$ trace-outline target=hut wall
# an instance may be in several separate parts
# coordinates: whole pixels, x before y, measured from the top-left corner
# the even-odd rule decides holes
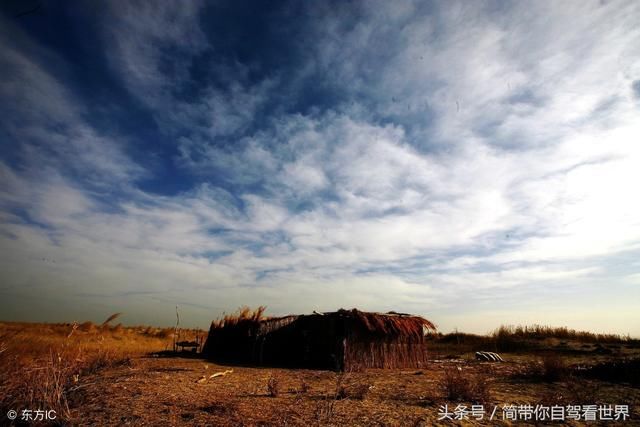
[[[387,369],[410,368],[421,368],[426,366],[427,362],[427,348],[426,343],[423,339],[413,338],[409,339],[402,337],[384,339],[378,338],[368,339],[355,337],[345,339],[344,364],[343,369],[347,371],[354,370],[358,370],[362,368],[382,368]]]
[[[341,347],[338,345],[335,335],[335,318],[319,319],[320,316],[303,316],[290,324],[264,335],[257,337],[256,344],[259,349],[254,359],[258,365],[301,367],[325,369],[341,369],[342,358]]]
[[[369,313],[354,311],[352,316],[343,317],[344,347],[343,369],[348,371],[364,368],[382,368],[387,369],[410,368],[421,368],[426,366],[428,358],[426,341],[424,335],[422,319],[414,317],[382,316]]]
[[[252,323],[248,322],[216,328],[211,328],[203,350],[204,355],[212,360],[222,363],[230,363],[266,366],[279,366],[327,369],[342,369],[343,360],[342,341],[336,337],[335,330],[340,327],[338,319],[327,316],[301,316],[284,321],[280,319]]]
[[[427,348],[423,333],[423,319],[380,315],[369,313],[340,311],[323,315],[288,316],[283,318],[254,321],[243,321],[236,324],[211,328],[203,351],[206,357],[221,363],[295,367],[342,370],[356,370],[362,368],[423,368],[427,362]]]
[[[203,348],[203,354],[210,359],[223,363],[252,364],[252,354],[254,339],[256,332],[256,324],[248,322],[241,322],[241,323],[220,328],[211,328],[209,332],[207,340]]]

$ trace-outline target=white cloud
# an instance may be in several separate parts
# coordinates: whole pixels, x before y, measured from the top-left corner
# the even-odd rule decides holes
[[[4,83],[0,87],[0,94],[5,104],[0,122],[7,134],[6,148],[11,151],[13,156],[20,159],[22,168],[43,179],[51,169],[55,174],[74,172],[81,176],[86,182],[99,187],[118,185],[145,176],[144,168],[132,161],[125,152],[124,144],[100,133],[86,123],[79,101],[60,78],[47,70],[64,62],[48,51],[33,45],[22,32],[8,23],[2,23],[12,29],[14,37],[11,41],[0,33],[0,43],[3,47],[0,53],[0,63],[6,72]],[[36,56],[40,61],[31,58]]]
[[[612,271],[611,262],[640,248],[640,207],[634,186],[640,181],[639,110],[630,88],[638,78],[639,8],[634,2],[509,4],[498,13],[481,4],[447,3],[428,11],[413,3],[364,5],[341,14],[312,10],[318,19],[306,29],[312,37],[302,65],[288,71],[293,83],[285,98],[304,97],[305,79],[320,74],[342,97],[330,109],[313,108],[305,115],[267,106],[287,82],[273,76],[250,81],[244,64],[223,64],[231,81],[226,88],[205,87],[191,98],[178,95],[171,81],[189,80],[189,61],[212,46],[201,28],[198,6],[149,8],[138,3],[110,12],[115,18],[105,37],[115,43],[110,62],[132,94],[142,100],[177,148],[176,165],[193,179],[193,189],[163,196],[135,187],[143,169],[126,155],[122,143],[103,136],[80,119],[78,102],[62,83],[26,55],[8,49],[2,57],[34,84],[24,93],[15,79],[3,87],[2,97],[16,99],[15,113],[30,120],[26,129],[10,128],[26,138],[22,146],[34,164],[41,160],[48,166],[41,172],[0,163],[1,248],[12,254],[3,263],[11,289],[53,282],[73,292],[119,295],[136,292],[229,309],[242,303],[267,304],[276,312],[359,306],[364,309],[413,311],[428,315],[443,306],[455,311],[456,295],[465,295],[481,309],[490,300],[526,298],[542,290],[587,288],[593,300],[599,295],[598,284],[610,278],[626,296],[639,268],[631,263],[624,272]],[[94,188],[106,176],[113,177],[105,186],[120,185],[119,198],[106,198]],[[52,162],[37,143],[48,139],[56,145]],[[39,121],[67,124],[67,132],[51,132]],[[450,313],[442,313],[445,328],[457,319]],[[167,56],[185,60],[166,69]],[[86,181],[73,179],[69,170],[79,170]]]

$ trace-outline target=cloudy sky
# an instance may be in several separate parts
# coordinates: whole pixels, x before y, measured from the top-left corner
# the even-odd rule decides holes
[[[0,25],[0,317],[4,320],[61,321],[102,320],[113,312],[124,312],[124,322],[172,325],[177,303],[184,325],[206,326],[210,320],[241,305],[266,305],[272,315],[357,307],[363,310],[412,312],[428,317],[443,329],[486,333],[501,324],[537,323],[640,335],[640,3],[636,1],[432,2],[229,1],[63,2],[3,1]]]

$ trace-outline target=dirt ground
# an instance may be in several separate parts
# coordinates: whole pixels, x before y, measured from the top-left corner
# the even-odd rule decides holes
[[[0,323],[0,425],[27,425],[17,416],[27,409],[55,410],[59,416],[55,425],[104,426],[134,425],[139,426],[254,426],[275,425],[333,426],[536,425],[533,418],[516,422],[505,419],[507,404],[526,409],[525,405],[548,407],[574,405],[627,405],[630,417],[624,422],[588,422],[589,425],[640,425],[640,341],[626,337],[600,336],[557,329],[533,329],[536,335],[521,337],[518,331],[486,336],[458,333],[429,337],[429,364],[421,369],[391,370],[370,370],[343,374],[327,371],[221,366],[200,358],[171,352],[173,328],[124,327],[120,325]],[[478,362],[474,356],[477,350],[497,350],[501,347],[505,363]],[[202,330],[180,332],[180,338],[191,339],[202,335]],[[450,418],[439,420],[444,414],[442,405],[446,405]],[[584,421],[571,420],[566,425],[585,425]],[[226,375],[212,378],[215,373],[234,370]]]
[[[391,425],[395,426],[434,425],[536,425],[532,422],[511,422],[503,420],[502,406],[506,404],[545,404],[549,405],[626,404],[630,406],[630,419],[623,423],[590,421],[589,425],[640,425],[640,389],[631,387],[588,380],[564,380],[551,383],[521,379],[516,373],[524,366],[525,360],[515,358],[504,363],[479,362],[467,359],[435,360],[423,370],[370,370],[363,372],[340,374],[328,371],[300,370],[222,366],[197,358],[146,356],[132,359],[129,364],[110,368],[84,378],[69,394],[73,424],[83,425],[154,425],[235,426],[286,425]],[[448,404],[450,412],[459,402],[447,402],[442,393],[442,377],[453,369],[470,378],[483,378],[488,382],[489,398],[484,404],[484,419],[479,421],[469,415],[470,420],[437,420],[441,414],[440,405]],[[210,375],[232,369],[227,375],[209,379]],[[497,411],[492,421],[486,420],[497,404]],[[584,425],[583,421],[569,421],[567,425]]]

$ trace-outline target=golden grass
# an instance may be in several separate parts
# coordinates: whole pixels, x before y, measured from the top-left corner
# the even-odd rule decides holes
[[[121,313],[115,313],[110,316],[102,323],[101,327],[103,327],[107,325],[111,322],[123,314]]]
[[[105,367],[129,363],[130,358],[141,354],[169,349],[171,342],[172,328],[133,327],[124,327],[120,324],[113,326],[108,324],[120,315],[112,316],[99,326],[91,322],[63,324],[0,323],[0,382],[2,386],[2,393],[0,397],[0,408],[3,414],[9,409],[24,408],[46,408],[55,410],[61,420],[69,417],[68,393],[81,378]]]
[[[639,417],[640,390],[627,384],[630,372],[638,372],[637,358],[632,363],[618,358],[618,354],[599,354],[590,344],[587,355],[559,352],[564,362],[560,364],[548,359],[546,368],[540,355],[562,351],[554,337],[542,354],[538,349],[528,353],[508,354],[505,363],[490,364],[476,361],[471,353],[464,353],[466,344],[457,345],[456,359],[432,360],[426,368],[419,370],[364,369],[360,372],[337,373],[326,371],[234,367],[233,373],[204,382],[197,381],[201,376],[229,369],[197,358],[135,357],[153,351],[171,348],[173,328],[104,326],[86,322],[78,324],[36,324],[0,323],[0,402],[2,411],[32,407],[55,409],[64,423],[90,425],[330,425],[432,425],[436,423],[438,406],[445,403],[470,405],[484,400],[486,405],[519,403],[571,404],[608,403],[631,404],[632,419]],[[536,371],[570,368],[572,373],[555,381],[535,381],[517,374],[527,370],[530,361],[535,361]],[[583,369],[582,357],[593,363],[603,361],[591,370]],[[640,352],[640,347],[627,348],[625,342],[623,354]],[[255,311],[241,313],[242,318],[255,317]],[[181,330],[184,337],[195,331]],[[578,364],[585,377],[575,372]]]
[[[585,331],[579,331],[564,327],[557,327],[541,325],[512,326],[508,325],[502,325],[491,333],[484,335],[456,332],[446,334],[438,333],[432,333],[427,336],[430,350],[437,352],[446,357],[447,353],[454,352],[464,352],[489,351],[511,353],[527,353],[557,345],[564,345],[566,350],[572,347],[580,346],[583,350],[596,346],[602,346],[623,348],[640,348],[640,340],[623,335],[613,334],[602,334]],[[589,352],[585,350],[585,354]]]
[[[460,401],[481,404],[488,403],[491,399],[491,394],[488,385],[487,378],[481,374],[470,375],[469,373],[464,372],[460,366],[450,367],[444,370],[444,374],[440,380],[439,385],[443,395],[446,400],[452,402],[456,402]]]
[[[280,383],[278,378],[277,375],[272,374],[268,379],[267,384],[267,391],[270,397],[277,397],[280,393]]]
[[[265,319],[264,313],[266,309],[266,306],[260,306],[255,309],[252,309],[246,305],[238,309],[235,313],[229,314],[225,314],[222,318],[214,320],[211,325],[212,328],[221,328],[225,326],[232,326],[245,321],[256,322]]]
[[[598,343],[618,343],[622,342],[633,341],[629,336],[624,336],[617,334],[605,334],[583,331],[579,331],[565,327],[556,327],[545,325],[533,324],[535,325],[502,325],[492,333],[492,337],[496,338],[507,337],[527,339],[538,339],[553,338],[585,342]]]

